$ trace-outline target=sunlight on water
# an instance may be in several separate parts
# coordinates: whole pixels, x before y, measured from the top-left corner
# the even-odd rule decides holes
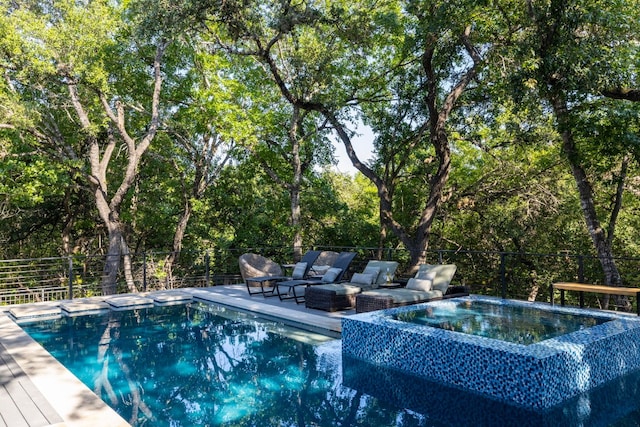
[[[308,333],[225,308],[201,304],[191,304],[34,322],[22,325],[25,330],[132,425],[159,427],[224,426],[327,426],[416,427],[473,425],[494,426],[607,426],[613,424],[626,427],[640,412],[640,373],[635,373],[570,401],[546,413],[538,414],[387,369],[343,357],[340,341],[308,334],[308,339],[300,339]]]
[[[506,341],[514,343],[528,345],[602,324],[609,320],[595,317],[563,313],[531,307],[496,304],[482,301],[468,301],[460,302],[448,301],[434,306],[429,306],[423,309],[404,312],[393,317],[397,320],[407,322]]]

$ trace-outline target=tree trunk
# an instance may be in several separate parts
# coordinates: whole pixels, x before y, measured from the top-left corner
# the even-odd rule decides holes
[[[109,243],[104,266],[102,280],[102,291],[103,295],[112,295],[117,293],[117,277],[120,269],[121,257],[121,243],[122,235],[121,224],[118,222],[107,222],[108,234],[108,241]]]
[[[292,227],[294,231],[293,240],[293,259],[295,262],[299,261],[302,257],[302,251],[303,239],[300,224],[301,211],[300,206],[300,190],[299,187],[296,191],[291,191],[291,219]]]
[[[570,126],[568,106],[564,97],[557,91],[555,95],[551,97],[552,107],[557,119],[559,129],[562,139],[562,150],[569,164],[576,183],[585,222],[596,252],[603,270],[604,284],[610,286],[622,286],[621,277],[616,264],[610,242],[597,216],[592,187],[585,171],[581,164],[580,157]],[[604,308],[608,306],[608,295],[605,299]],[[625,306],[629,306],[626,298],[622,302]],[[613,230],[611,223],[609,229]]]
[[[192,211],[192,204],[187,196],[183,212],[178,222],[174,235],[172,252],[166,257],[165,261],[164,270],[166,275],[165,284],[165,288],[171,289],[174,287],[173,272],[172,274],[174,264],[181,251],[182,243],[186,230]]]
[[[300,124],[302,120],[300,109],[298,106],[294,106],[293,114],[288,136],[291,144],[293,177],[290,187],[291,203],[291,225],[294,232],[293,239],[293,260],[296,262],[302,258],[302,248],[303,240],[300,226],[301,212],[300,195],[303,169],[300,154],[301,145],[299,131],[300,133]]]
[[[125,276],[125,280],[127,285],[127,289],[129,293],[135,293],[139,291],[137,287],[133,276],[131,256],[129,248],[126,242],[124,233],[123,233],[120,240],[122,257],[123,257],[123,268]]]
[[[73,245],[71,237],[72,231],[75,224],[75,219],[73,211],[70,206],[71,190],[66,188],[65,192],[64,203],[64,226],[62,232],[62,241],[63,255],[70,256],[73,252]]]

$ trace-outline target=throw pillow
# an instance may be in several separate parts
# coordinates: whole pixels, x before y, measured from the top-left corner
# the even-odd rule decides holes
[[[379,282],[378,281],[379,275],[381,270],[380,267],[368,266],[363,270],[363,274],[369,274],[373,277],[372,282],[373,283]]]
[[[324,283],[333,283],[336,279],[342,270],[343,269],[332,267],[323,275],[321,281]]]
[[[350,281],[351,283],[364,285],[369,286],[373,283],[374,278],[372,274],[360,273],[354,273]]]
[[[296,263],[292,273],[292,278],[295,279],[303,279],[306,271],[307,266],[307,262],[299,262],[297,263]]]
[[[431,290],[432,288],[432,280],[426,279],[422,279],[410,278],[407,283],[406,288],[414,290],[427,292]]]

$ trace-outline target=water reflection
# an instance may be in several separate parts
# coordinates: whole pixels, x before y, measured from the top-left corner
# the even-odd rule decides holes
[[[573,332],[590,328],[605,323],[611,319],[561,312],[553,309],[536,307],[524,305],[507,305],[493,302],[465,300],[461,302],[451,301],[441,302],[436,305],[413,309],[396,314],[392,317],[397,320],[506,341],[518,344],[528,345]]]
[[[358,426],[385,427],[482,425],[487,426],[557,426],[607,426],[629,414],[619,425],[626,425],[637,414],[640,397],[640,374],[630,375],[568,402],[544,414],[523,410],[388,369],[375,366],[342,356],[340,341],[321,343],[291,338],[291,330],[280,324],[263,321],[235,311],[198,304],[109,313],[105,315],[67,318],[24,325],[24,329],[134,426]]]

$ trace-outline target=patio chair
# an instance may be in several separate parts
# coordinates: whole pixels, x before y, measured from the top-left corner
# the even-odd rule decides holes
[[[356,295],[364,291],[369,290],[376,289],[386,281],[393,277],[398,266],[398,262],[392,261],[388,261],[370,260],[367,264],[362,273],[355,273],[348,282],[317,285],[307,288],[305,294],[305,307],[317,309],[331,312],[339,310],[346,310],[355,308],[356,299]]]
[[[304,289],[309,286],[338,282],[342,280],[356,254],[355,252],[341,252],[331,266],[323,276],[319,277],[312,277],[308,279],[281,281],[276,282],[276,290],[280,300],[294,299],[297,304],[304,303]]]
[[[275,283],[278,281],[307,278],[313,264],[319,255],[321,251],[307,251],[300,262],[296,263],[291,276],[285,276],[283,272],[282,266],[271,260],[260,255],[250,253],[241,255],[239,259],[239,263],[241,275],[247,287],[249,295],[261,294],[266,297],[276,295]],[[257,288],[261,290],[254,290]]]
[[[406,287],[394,289],[379,289],[362,292],[356,296],[356,313],[385,309],[443,299],[469,295],[469,289],[465,286],[451,286],[451,282],[456,271],[456,266],[452,264],[444,264],[438,265],[422,264],[415,276],[408,281]]]

